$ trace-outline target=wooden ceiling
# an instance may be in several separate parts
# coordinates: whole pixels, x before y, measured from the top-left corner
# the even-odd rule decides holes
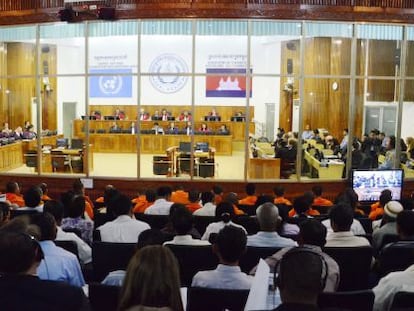
[[[96,19],[96,10],[90,10],[90,5],[116,7],[116,19],[153,18],[240,18],[267,19],[314,20],[386,22],[399,23],[412,23],[414,19],[414,0],[243,0],[109,0],[107,1],[87,1],[70,3],[77,14],[75,21]],[[65,0],[0,0],[0,25],[38,23],[59,21],[58,11],[65,7]]]

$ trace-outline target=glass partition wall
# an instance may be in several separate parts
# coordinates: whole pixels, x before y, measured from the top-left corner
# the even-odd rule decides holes
[[[128,178],[150,178],[246,180],[339,180],[348,177],[352,168],[404,168],[406,178],[414,177],[414,133],[410,122],[414,76],[411,62],[414,58],[414,27],[399,25],[318,22],[227,20],[126,20],[113,22],[89,22],[74,24],[48,24],[0,28],[0,107],[3,116],[0,143],[0,171],[9,174],[71,175]],[[388,164],[383,154],[395,148],[396,161]]]

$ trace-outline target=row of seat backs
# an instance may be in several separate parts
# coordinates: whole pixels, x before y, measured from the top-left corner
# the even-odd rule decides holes
[[[239,290],[217,289],[201,288],[196,287],[188,289],[187,298],[187,311],[221,311],[225,310],[240,311],[244,310],[249,292],[249,290]],[[341,310],[356,311],[368,311],[372,310],[375,296],[371,290],[365,290],[361,291],[352,291],[346,292],[324,293],[320,294],[318,301],[318,305],[321,310],[328,308],[340,308]],[[117,310],[121,288],[116,286],[109,286],[96,283],[89,284],[89,297],[92,309],[95,311],[110,311]],[[391,311],[404,311],[413,310],[414,306],[414,293],[400,292],[395,295]]]

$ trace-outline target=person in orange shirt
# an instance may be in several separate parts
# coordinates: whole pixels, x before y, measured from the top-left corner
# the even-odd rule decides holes
[[[194,190],[190,190],[189,195],[189,202],[186,206],[187,209],[192,213],[202,207],[199,202],[200,202],[200,192],[196,190],[192,189]]]
[[[313,200],[313,194],[310,192],[308,192],[303,195],[299,197],[298,197],[294,200],[293,207],[289,212],[289,217],[300,217],[317,216],[321,214],[318,211],[311,208]]]
[[[372,204],[370,213],[368,217],[372,220],[376,220],[380,218],[384,215],[384,206],[389,202],[392,200],[392,193],[390,190],[386,189],[381,192],[378,202]]]
[[[19,186],[17,182],[11,181],[13,182],[8,182],[6,186],[6,200],[10,202],[10,204],[19,207],[25,207],[26,205],[22,195],[21,195]]]
[[[273,190],[275,195],[274,204],[284,204],[288,206],[292,206],[292,204],[288,199],[284,198],[284,193],[285,191],[283,187],[281,186],[275,186]]]
[[[256,188],[255,184],[251,183],[248,183],[246,186],[245,190],[247,195],[246,197],[240,200],[239,199],[239,204],[246,205],[255,205],[255,204],[257,200],[257,196],[255,195],[256,189]]]
[[[226,196],[225,201],[232,203],[233,209],[235,215],[245,215],[246,213],[242,210],[237,207],[238,202],[238,198],[236,193],[232,192],[231,192]]]
[[[133,209],[133,213],[144,213],[147,208],[152,205],[153,205],[156,199],[156,193],[153,189],[149,189],[145,191],[145,195],[141,196],[138,197],[135,202],[135,205]]]
[[[223,191],[222,187],[218,185],[214,185],[212,189],[212,193],[214,194],[214,199],[213,201],[216,206],[221,202],[223,201]]]
[[[184,190],[182,186],[177,186],[176,191],[172,192],[170,200],[175,203],[178,203],[186,205],[186,204],[190,203],[189,200],[189,193],[185,191]]]
[[[333,205],[332,201],[329,200],[322,197],[322,187],[318,185],[312,187],[312,191],[314,195],[313,205],[316,206],[333,206]]]
[[[75,195],[79,195],[84,197],[85,199],[85,211],[88,216],[91,220],[94,218],[94,213],[93,209],[94,207],[93,203],[89,197],[89,196],[86,195],[85,192],[84,186],[80,180],[76,180],[73,184],[73,191]]]
[[[43,194],[42,195],[41,200],[44,202],[49,200],[53,200],[48,196],[48,187],[46,183],[41,183],[39,186],[42,191]]]

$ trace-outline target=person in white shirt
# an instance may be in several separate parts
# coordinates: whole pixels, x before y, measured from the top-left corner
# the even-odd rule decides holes
[[[358,219],[353,219],[350,230],[354,235],[365,235],[366,233],[366,232]],[[327,220],[322,221],[322,223],[327,229],[328,233],[332,233],[333,231],[332,226],[331,228],[331,223],[330,219],[325,219]]]
[[[41,188],[37,186],[32,186],[25,192],[23,197],[26,205],[27,206],[19,208],[18,210],[22,211],[23,210],[34,210],[40,213],[43,212],[43,205],[41,199],[43,193],[42,192]]]
[[[154,204],[150,206],[145,210],[145,214],[160,215],[169,215],[170,211],[170,207],[174,203],[170,201],[172,191],[170,187],[166,186],[162,186],[157,189],[157,200],[155,200]]]
[[[414,292],[414,265],[412,265],[404,271],[392,272],[382,278],[377,286],[373,288],[375,296],[373,311],[386,311],[390,310],[395,294],[400,291],[409,292]]]
[[[214,194],[211,192],[203,192],[201,195],[202,208],[201,208],[197,210],[192,214],[195,216],[215,216],[216,206],[213,202],[214,198]]]
[[[331,225],[333,232],[328,233],[327,237],[327,241],[325,247],[353,247],[370,246],[369,241],[363,237],[359,237],[355,236],[351,230],[351,226],[353,221],[353,212],[352,207],[348,204],[341,202],[331,208],[330,215],[330,219]]]
[[[175,208],[171,218],[172,225],[174,230],[176,234],[173,239],[173,240],[165,242],[164,245],[169,244],[182,245],[205,246],[211,244],[207,241],[195,239],[189,233],[193,226],[193,217],[191,213],[185,206],[180,204],[177,208]]]
[[[253,277],[241,272],[239,265],[239,260],[243,253],[245,252],[247,239],[244,231],[242,229],[229,225],[231,226],[226,226],[218,233],[217,238],[213,246],[213,250],[219,259],[219,264],[215,270],[205,271],[198,272],[194,277],[191,286],[194,287],[217,288],[222,289],[250,289]]]
[[[377,250],[381,249],[384,245],[383,244],[383,239],[385,235],[393,235],[397,236],[398,232],[397,233],[397,228],[396,219],[398,214],[403,211],[403,206],[397,201],[390,201],[384,205],[384,213],[383,217],[381,221],[380,227],[375,230],[372,235],[372,241],[373,247]]]
[[[133,218],[132,209],[132,204],[130,198],[124,195],[121,195],[115,199],[113,203],[113,212],[117,217],[115,220],[108,222],[101,226],[96,229],[100,231],[101,240],[104,242],[132,243],[136,243],[137,239],[141,232],[145,230],[150,229],[150,227],[147,223],[137,220]]]
[[[209,240],[211,233],[217,233],[226,226],[233,225],[231,226],[237,227],[243,230],[243,231],[247,236],[247,232],[243,226],[234,223],[230,220],[234,217],[234,210],[232,204],[225,201],[218,204],[215,211],[215,215],[217,222],[210,223],[207,227],[206,230],[201,239],[204,240]]]
[[[57,226],[57,230],[56,241],[72,241],[76,243],[80,260],[82,264],[87,264],[92,262],[92,252],[91,247],[78,236],[72,232],[65,232],[61,227],[62,220],[64,211],[63,205],[59,201],[53,200],[47,200],[44,205],[44,212],[47,212],[54,216]]]
[[[256,211],[257,219],[260,226],[260,230],[257,234],[253,235],[247,237],[247,246],[262,247],[280,247],[297,246],[297,243],[291,239],[282,237],[276,232],[281,223],[281,218],[280,218],[278,209],[272,202],[268,202],[259,206]]]

